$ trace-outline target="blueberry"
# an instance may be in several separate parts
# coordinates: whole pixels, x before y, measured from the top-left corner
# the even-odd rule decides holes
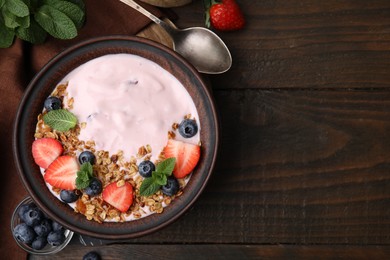
[[[24,222],[25,222],[24,218],[24,214],[29,210],[37,207],[36,206],[32,201],[31,203],[25,204],[24,204],[19,208],[18,213],[19,218]]]
[[[83,256],[83,260],[101,260],[101,259],[100,255],[96,252],[93,251],[89,252]]]
[[[172,196],[176,194],[179,190],[179,184],[176,178],[175,178],[171,176],[167,178],[167,184],[161,187],[163,193],[168,196]]]
[[[63,231],[63,226],[57,222],[56,221],[52,221],[52,231]]]
[[[89,185],[84,191],[87,195],[91,196],[95,196],[100,194],[102,191],[102,182],[98,179],[96,178],[92,178]]]
[[[52,224],[51,220],[47,219],[43,219],[40,223],[34,226],[33,228],[35,232],[38,236],[44,236],[46,237],[52,230]]]
[[[183,138],[188,138],[192,137],[196,135],[198,131],[198,127],[196,121],[192,119],[184,119],[179,125],[178,129],[181,136],[185,137]]]
[[[48,111],[60,109],[62,105],[62,101],[58,98],[53,96],[49,96],[44,102],[44,108]]]
[[[65,235],[63,231],[59,230],[55,231],[53,231],[49,233],[47,237],[47,241],[50,245],[54,246],[58,246],[62,244],[65,240]]]
[[[38,238],[37,236],[33,242],[32,241],[31,247],[36,250],[40,250],[44,248],[47,244],[47,240],[46,236],[38,236]]]
[[[36,235],[33,229],[25,223],[20,223],[22,224],[19,224],[14,228],[13,233],[16,239],[20,242],[28,244],[32,243],[35,238]]]
[[[38,208],[34,208],[27,210],[23,216],[23,219],[26,224],[32,227],[36,225],[43,220],[44,216],[44,215],[40,209]]]
[[[79,160],[80,164],[82,164],[86,162],[90,162],[92,165],[95,164],[95,156],[92,152],[88,151],[83,151],[79,156]]]
[[[153,162],[146,160],[148,161],[142,161],[138,166],[138,170],[140,175],[146,178],[152,176],[152,172],[155,171],[155,164],[154,166]]]
[[[67,203],[71,203],[76,201],[79,197],[75,190],[61,190],[60,193],[60,197],[63,202]]]

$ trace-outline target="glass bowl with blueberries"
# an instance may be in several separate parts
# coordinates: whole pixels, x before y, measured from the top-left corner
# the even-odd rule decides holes
[[[23,249],[29,253],[34,254],[47,255],[57,253],[67,246],[73,236],[74,232],[64,228],[57,222],[52,220],[47,216],[44,213],[34,202],[30,197],[25,197],[14,210],[11,221],[11,230],[16,243]]]

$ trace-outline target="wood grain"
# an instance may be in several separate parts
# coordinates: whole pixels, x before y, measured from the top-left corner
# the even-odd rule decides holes
[[[88,247],[69,246],[59,253],[55,255],[38,257],[33,255],[29,257],[30,260],[39,259],[48,259],[52,260],[59,259],[77,260],[82,259],[82,256],[92,250],[100,254],[103,260],[138,259],[209,259],[243,259],[314,259],[385,259],[390,253],[390,247],[373,246],[364,248],[359,247],[343,246],[332,247],[328,246],[289,246],[277,245],[273,246],[247,245],[216,245],[212,244],[200,245],[147,245],[129,244],[127,245],[114,245],[98,247],[94,248]]]
[[[222,38],[230,49],[233,57],[233,65],[230,71],[223,75],[212,77],[212,82],[215,89],[237,88],[274,89],[288,88],[297,89],[313,89],[388,88],[390,80],[390,1],[383,0],[367,1],[346,0],[341,2],[336,0],[322,1],[305,0],[299,1],[270,0],[258,1],[243,1],[238,1],[247,19],[246,29],[240,31],[223,33],[217,32]],[[181,19],[177,20],[178,27],[185,27],[197,25],[204,25],[202,1],[198,1],[189,8],[185,7],[175,9]]]
[[[162,44],[172,49],[173,49],[173,44],[172,39],[166,31],[160,26],[154,23],[151,23],[151,24],[137,34],[137,36],[149,39]],[[174,24],[168,19],[167,18],[163,19],[165,22],[174,26]]]
[[[205,191],[190,212],[172,225],[157,233],[134,241],[149,242],[168,241],[172,243],[235,243],[338,244],[388,244],[390,240],[390,177],[389,173],[390,155],[390,93],[386,91],[275,91],[247,90],[243,91],[216,91],[215,95],[221,116],[222,133],[221,148],[216,169]]]
[[[389,259],[390,229],[390,42],[390,0],[301,1],[267,0],[258,1],[238,0],[247,20],[246,29],[235,32],[217,32],[230,48],[233,58],[233,68],[222,75],[209,76],[221,119],[221,147],[216,169],[204,192],[191,210],[177,221],[157,233],[118,244],[96,247],[105,259],[152,258],[244,259],[259,258],[320,259]],[[180,18],[174,23],[180,28],[204,25],[202,1],[194,1],[188,5],[174,9]],[[80,259],[83,254],[95,248],[78,246],[76,242],[59,254],[58,258]]]
[[[210,182],[201,196],[190,211],[176,222],[156,233],[126,242],[133,243],[166,243],[277,244],[305,244],[389,245],[390,239],[390,177],[389,173],[390,155],[390,93],[385,91],[290,91],[237,90],[233,91],[216,91],[215,95],[221,116],[222,138],[218,164]]]
[[[141,1],[152,5],[166,8],[170,7],[174,7],[181,6],[185,5],[191,2],[193,0],[141,0]]]

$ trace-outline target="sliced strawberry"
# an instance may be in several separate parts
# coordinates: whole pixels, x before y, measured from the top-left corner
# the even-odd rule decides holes
[[[114,207],[122,212],[126,212],[129,208],[131,205],[133,201],[133,188],[131,184],[127,182],[122,186],[118,187],[116,182],[113,182],[104,188],[102,195],[104,201],[105,201]]]
[[[77,160],[74,156],[65,155],[59,157],[51,164],[49,166],[46,170],[44,176],[44,180],[48,183],[54,187],[67,190],[72,190],[76,189],[76,181],[77,173],[79,170],[79,165]]]
[[[42,139],[37,139],[33,142],[32,147],[32,153],[35,163],[41,167],[45,169],[59,156],[63,153],[63,149],[62,145],[58,140],[51,138],[40,138]]]
[[[176,178],[182,178],[191,173],[197,164],[199,160],[200,156],[200,146],[175,140],[169,139],[167,145],[163,151],[166,158],[176,157],[176,163],[174,168],[173,173]]]

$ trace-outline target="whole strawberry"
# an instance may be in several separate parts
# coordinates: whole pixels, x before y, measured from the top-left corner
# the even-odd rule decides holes
[[[239,6],[235,0],[222,0],[221,2],[217,2],[214,0],[205,0],[206,3],[206,7],[208,10],[207,14],[209,17],[211,25],[216,29],[222,31],[229,31],[238,30],[244,27],[245,23],[245,19],[243,14]]]

